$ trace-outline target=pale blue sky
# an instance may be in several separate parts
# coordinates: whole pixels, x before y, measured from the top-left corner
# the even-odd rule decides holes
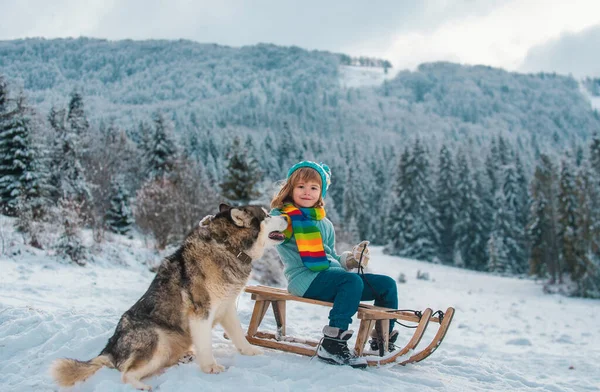
[[[359,55],[377,56],[389,59],[397,69],[412,68],[425,61],[445,60],[469,64],[483,64],[510,70],[537,71],[541,70],[580,75],[593,74],[600,76],[600,57],[591,48],[600,48],[600,19],[600,1],[594,0],[454,0],[369,0],[306,0],[302,1],[280,0],[85,0],[0,0],[0,40],[30,37],[73,37],[84,36],[113,39],[183,38],[205,43],[240,46],[264,42]]]

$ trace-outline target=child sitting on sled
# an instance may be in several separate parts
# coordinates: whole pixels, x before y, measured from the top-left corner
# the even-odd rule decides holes
[[[285,233],[287,240],[276,248],[284,266],[284,273],[288,283],[288,291],[294,295],[324,301],[333,302],[333,307],[329,314],[329,324],[323,328],[324,338],[317,352],[318,358],[327,362],[355,367],[367,367],[366,358],[355,356],[348,347],[347,342],[354,332],[348,329],[353,315],[357,312],[360,301],[373,301],[376,306],[396,309],[398,305],[397,286],[393,279],[384,275],[350,273],[351,270],[368,266],[370,257],[367,241],[363,241],[350,250],[338,255],[335,250],[335,234],[333,224],[326,217],[324,198],[330,184],[331,172],[327,164],[303,161],[292,166],[288,171],[286,181],[271,202],[271,215],[284,215],[289,223]],[[393,330],[394,320],[390,320],[390,331],[389,340],[392,345],[398,337],[398,332]],[[370,344],[373,350],[379,350],[380,339],[376,335]]]

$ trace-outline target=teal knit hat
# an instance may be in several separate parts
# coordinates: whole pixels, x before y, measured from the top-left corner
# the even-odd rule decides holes
[[[304,167],[308,167],[313,169],[317,171],[321,177],[322,183],[322,198],[325,199],[327,190],[331,182],[331,171],[328,165],[322,163],[318,163],[310,161],[302,161],[292,166],[289,170],[287,175],[287,179],[289,179],[293,172],[298,169]]]

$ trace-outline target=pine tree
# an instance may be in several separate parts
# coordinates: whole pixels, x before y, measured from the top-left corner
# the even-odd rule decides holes
[[[81,137],[87,134],[89,130],[90,126],[85,113],[83,98],[78,92],[74,91],[71,94],[71,98],[69,103],[67,119],[67,123],[71,130]]]
[[[455,264],[463,264],[465,268],[482,270],[486,267],[487,261],[487,237],[483,225],[483,207],[480,199],[476,191],[476,184],[474,180],[466,157],[461,150],[457,155],[457,173],[460,173],[457,179],[456,187],[458,196],[457,210],[458,212],[454,229],[456,241],[455,246]]]
[[[600,134],[595,134],[591,141],[590,148],[590,165],[592,169],[596,174],[600,174]],[[600,184],[600,177],[596,177],[599,184]]]
[[[46,203],[48,188],[46,184],[47,172],[44,167],[41,152],[34,143],[32,134],[34,125],[31,109],[25,105],[25,97],[18,98],[10,120],[4,123],[4,130],[0,132],[0,205],[4,213],[14,215],[19,213],[18,209],[31,208],[31,215],[36,219],[40,218],[43,213],[43,208]]]
[[[485,160],[485,169],[487,176],[487,180],[489,180],[489,186],[490,194],[492,201],[495,196],[495,194],[499,187],[498,171],[501,164],[499,151],[495,139],[492,139],[490,147],[490,152],[487,156]]]
[[[100,125],[95,136],[96,143],[89,149],[89,164],[86,177],[90,185],[94,202],[95,216],[102,218],[96,220],[93,228],[99,233],[106,227],[106,213],[111,207],[111,199],[114,195],[114,181],[118,176],[129,192],[139,188],[145,177],[144,167],[139,163],[143,161],[142,153],[137,149],[124,130],[120,129],[113,121],[108,126]]]
[[[388,249],[391,253],[414,258],[431,261],[437,260],[437,245],[439,233],[439,223],[437,215],[431,203],[432,191],[430,182],[429,167],[425,150],[418,139],[413,146],[412,155],[407,150],[401,157],[401,166],[397,183],[395,187],[396,204],[392,208],[397,211],[394,216],[398,219],[391,233],[399,238],[392,240],[392,244]]]
[[[120,176],[112,182],[112,196],[110,200],[110,207],[106,214],[105,222],[109,230],[114,233],[124,235],[129,231],[133,222],[133,216],[130,205],[129,194],[123,184],[123,178]]]
[[[473,176],[474,192],[476,196],[476,199],[480,201],[479,222],[480,231],[479,234],[483,240],[478,246],[473,249],[476,256],[472,259],[478,263],[473,268],[480,270],[485,270],[487,263],[487,248],[486,244],[491,232],[494,218],[494,199],[491,195],[489,188],[487,188],[482,171],[478,170],[473,170]]]
[[[97,143],[97,135],[93,135],[86,113],[83,96],[74,89],[70,96],[66,117],[66,126],[69,130],[77,139],[78,150],[79,159],[85,173],[91,173],[94,169],[92,166],[91,148]],[[91,216],[90,205],[84,207],[84,213]],[[86,175],[86,180],[89,180]]]
[[[576,179],[576,184],[577,202],[579,207],[578,224],[580,230],[576,237],[580,240],[581,257],[577,258],[578,263],[575,267],[573,278],[577,285],[577,289],[571,294],[578,296],[592,298],[600,298],[600,255],[597,254],[598,245],[593,238],[595,227],[593,226],[598,225],[599,218],[598,214],[593,212],[593,207],[596,201],[600,199],[600,190],[594,186],[595,181],[595,177],[588,161],[583,161]]]
[[[78,203],[73,200],[62,198],[58,204],[58,211],[57,215],[60,219],[61,232],[58,240],[55,246],[58,255],[66,256],[72,261],[79,265],[86,265],[85,259],[87,254],[86,249],[81,238],[81,231],[82,221],[81,217],[84,215],[81,210],[83,203]]]
[[[15,112],[15,108],[10,98],[10,94],[9,90],[8,85],[3,76],[0,74],[0,132],[4,130],[10,122]]]
[[[266,176],[272,180],[276,180],[281,178],[285,175],[282,173],[282,169],[279,164],[277,152],[278,149],[276,145],[273,137],[271,133],[272,132],[268,132],[264,140],[263,147],[263,153],[261,154],[263,161],[261,164],[261,167],[265,168]]]
[[[227,171],[221,185],[223,196],[232,202],[238,204],[247,204],[258,195],[256,187],[262,173],[259,171],[257,163],[254,157],[248,155],[247,151],[240,144],[240,137],[235,137],[232,144],[228,159]]]
[[[572,171],[572,167],[567,156],[562,161],[559,181],[558,204],[558,236],[560,244],[560,251],[562,272],[568,273],[575,280],[579,279],[576,275],[576,268],[580,263],[578,259],[581,255],[580,246],[579,209],[576,191],[576,186]]]
[[[379,150],[379,146],[377,146],[375,151],[369,164],[370,172],[370,190],[367,207],[370,214],[370,222],[369,239],[375,244],[385,244],[386,222],[387,212],[386,204],[389,199],[391,178],[386,173],[385,167],[387,163]]]
[[[148,173],[150,178],[157,178],[168,174],[175,163],[177,152],[175,143],[171,138],[171,132],[162,114],[156,112],[153,119],[154,123],[154,131],[149,141],[149,149],[146,153],[147,155],[146,162],[147,160]]]
[[[51,146],[48,152],[49,166],[49,178],[50,198],[55,204],[61,198],[62,194],[61,188],[62,176],[59,170],[62,145],[62,138],[67,133],[66,126],[66,111],[52,106],[48,115],[48,119],[52,132],[52,139]]]
[[[359,226],[355,217],[353,215],[345,226],[346,238],[346,240],[352,244],[357,244],[363,237],[361,236]]]
[[[491,272],[507,273],[508,274],[521,272],[521,265],[517,258],[521,257],[518,243],[515,237],[515,230],[514,215],[510,210],[510,203],[507,199],[502,190],[499,190],[496,195],[496,199],[495,203],[496,207],[491,233],[488,242],[488,253],[489,259],[487,269]]]
[[[578,232],[574,236],[577,241],[576,248],[579,252],[572,276],[578,286],[572,294],[578,296],[593,298],[600,298],[600,179],[600,138],[595,134],[590,144],[589,160],[584,160],[579,168],[575,181],[578,208],[577,219]]]
[[[219,181],[219,176],[217,168],[217,164],[215,159],[212,155],[212,152],[207,158],[207,162],[205,165],[205,170],[207,179],[209,183],[213,185],[213,188]]]
[[[367,209],[365,208],[364,191],[362,184],[359,178],[357,168],[350,165],[347,171],[345,185],[343,188],[343,218],[344,226],[347,228],[351,227],[351,222],[353,219],[355,228],[357,231],[357,237],[362,238],[367,238],[367,218],[365,213]]]
[[[408,194],[408,187],[410,179],[407,174],[407,169],[410,159],[409,149],[405,148],[404,152],[401,154],[396,172],[396,177],[390,197],[389,205],[388,222],[389,229],[386,238],[387,242],[386,251],[391,254],[400,254],[407,245],[405,244],[412,239],[406,237],[409,233],[408,229],[412,224],[413,218],[410,212],[412,208],[413,201]]]
[[[364,202],[359,208],[358,218],[361,220],[358,223],[361,234],[361,239],[372,241],[377,244],[381,243],[381,238],[379,233],[382,231],[380,227],[383,223],[381,219],[382,209],[381,201],[384,193],[389,193],[388,188],[388,181],[384,180],[378,183],[380,167],[379,169],[379,163],[371,159],[357,159],[356,157],[366,156],[371,154],[365,151],[358,151],[352,161],[356,163],[356,185],[361,191],[361,197]]]
[[[600,134],[596,134],[593,138],[590,147],[590,168],[589,172],[590,176],[590,183],[589,187],[591,196],[590,203],[590,215],[592,219],[590,227],[590,251],[595,258],[600,259]]]
[[[525,208],[522,204],[523,198],[519,184],[516,171],[512,164],[507,164],[503,166],[502,185],[497,194],[496,206],[496,210],[494,218],[494,231],[499,229],[497,218],[502,219],[503,242],[507,248],[508,265],[506,271],[512,273],[518,274],[527,272],[527,262],[525,255],[524,227],[520,223],[519,218],[524,212]]]
[[[416,215],[419,219],[417,220],[418,226],[417,234],[418,240],[418,251],[415,256],[417,259],[440,262],[437,258],[439,241],[439,236],[440,224],[436,209],[434,207],[434,194],[431,181],[432,177],[428,156],[427,148],[422,145],[421,141],[417,139],[413,148],[413,154],[416,166],[415,181],[416,187],[414,191],[418,201],[418,211]]]
[[[520,156],[516,153],[515,160],[516,188],[517,200],[515,211],[517,219],[517,225],[521,228],[521,232],[525,233],[528,220],[529,206],[529,184]],[[526,251],[527,245],[526,236],[523,234],[523,247]]]
[[[298,139],[297,134],[291,130],[286,121],[282,131],[277,133],[278,138],[277,139],[278,151],[277,156],[279,160],[279,167],[283,169],[291,167],[295,163],[304,159],[303,155],[305,151],[299,148],[300,142]]]
[[[555,283],[560,280],[560,276],[556,231],[556,196],[555,192],[556,180],[556,175],[554,172],[554,167],[548,155],[541,153],[540,160],[535,171],[531,186],[532,201],[531,206],[530,221],[528,225],[528,234],[530,238],[531,249],[530,256],[530,273],[542,277],[549,273],[550,276],[550,283]]]
[[[534,197],[530,209],[530,221],[527,228],[527,232],[529,239],[530,246],[529,259],[529,274],[542,278],[547,275],[547,268],[546,261],[547,257],[544,246],[544,233],[549,229],[550,225],[545,214],[546,204],[546,200],[542,198],[538,198]],[[532,188],[536,181],[534,176],[532,183]]]
[[[14,165],[16,144],[19,141],[15,139],[15,119],[14,121],[15,112],[12,101],[9,96],[8,84],[5,81],[2,75],[0,75],[0,213],[11,214],[8,204],[12,200],[13,183],[15,182]]]
[[[185,158],[191,159],[197,162],[203,162],[201,144],[199,135],[195,129],[187,129],[185,133],[187,141],[184,145],[183,150],[184,148],[183,154]]]
[[[78,133],[65,123],[65,111],[52,108],[49,115],[49,121],[55,133],[53,149],[51,156],[51,184],[54,189],[54,200],[57,201],[61,198],[72,201],[78,205],[77,210],[87,215],[92,201],[92,197],[90,192],[82,163],[83,156],[83,152],[80,146],[80,138]]]
[[[502,160],[507,158],[502,158],[501,151],[495,139],[491,140],[490,151],[486,158],[483,166],[484,170],[479,169],[480,165],[473,157],[471,164],[473,170],[473,180],[477,196],[481,203],[482,208],[481,215],[482,220],[481,224],[483,230],[482,235],[487,239],[491,231],[491,225],[496,207],[494,204],[496,199],[496,194],[502,186],[503,182],[502,173]],[[487,257],[482,265],[484,267],[487,262]],[[502,154],[505,154],[505,147],[503,147]]]
[[[502,237],[498,235],[495,230],[493,230],[487,243],[488,247],[488,254],[489,256],[487,268],[488,272],[502,273],[506,272],[508,268],[509,260],[504,242]]]
[[[510,155],[511,155],[508,143],[502,136],[498,136],[497,153],[497,157],[498,161],[497,161],[500,167],[508,165],[510,160]]]
[[[442,262],[446,264],[451,264],[454,256],[454,246],[455,242],[454,227],[457,215],[456,200],[457,197],[455,185],[455,169],[451,154],[447,147],[443,145],[440,151],[439,157],[438,172],[435,195],[436,199],[435,205],[440,221],[439,257]]]

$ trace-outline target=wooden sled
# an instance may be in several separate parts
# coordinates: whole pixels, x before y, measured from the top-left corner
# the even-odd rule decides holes
[[[357,314],[360,324],[356,337],[355,354],[366,358],[369,366],[375,366],[393,363],[404,365],[421,361],[429,356],[438,348],[445,336],[454,314],[454,308],[450,307],[445,312],[437,311],[438,317],[434,317],[432,309],[428,308],[421,312],[402,311],[365,304],[360,304]],[[283,289],[266,286],[246,286],[245,291],[251,294],[255,304],[249,325],[246,338],[252,344],[260,346],[308,356],[315,356],[319,342],[310,340],[286,336],[286,301],[295,301],[332,307],[333,303],[294,296]],[[378,355],[365,352],[364,348],[373,327],[378,323],[377,329],[383,332],[383,338],[386,343],[382,346],[387,348],[389,324],[390,319],[415,323],[416,327],[413,336],[405,346],[391,352],[383,351]],[[439,324],[438,330],[430,344],[418,352],[413,352],[421,340],[429,323],[435,323]],[[274,333],[257,330],[271,304],[278,330]]]

